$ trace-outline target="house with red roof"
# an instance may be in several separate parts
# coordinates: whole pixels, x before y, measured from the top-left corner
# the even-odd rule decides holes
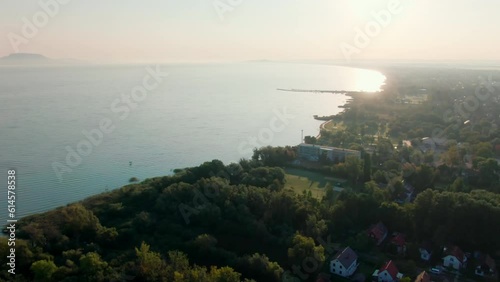
[[[422,272],[416,277],[415,282],[431,282],[431,278],[429,274],[425,271]]]
[[[399,281],[403,276],[403,274],[401,274],[392,260],[390,260],[381,268],[379,270],[375,270],[373,274],[372,275],[373,281],[384,282],[390,282]]]
[[[396,232],[392,234],[392,236],[390,242],[393,247],[393,251],[394,249],[397,254],[405,254],[406,252],[406,244],[405,235],[401,233]]]
[[[370,228],[368,231],[368,236],[373,239],[376,243],[376,245],[380,245],[385,239],[387,236],[388,232],[387,228],[382,222],[378,222],[378,223],[370,227]]]
[[[331,273],[335,274],[340,276],[347,277],[351,276],[356,270],[359,265],[357,261],[358,257],[356,253],[349,247],[346,248],[338,252],[330,263],[330,269]]]
[[[451,267],[457,270],[459,270],[463,268],[465,268],[467,262],[467,258],[464,253],[459,247],[455,246],[450,248],[445,248],[445,257],[443,257],[443,266],[447,267]]]

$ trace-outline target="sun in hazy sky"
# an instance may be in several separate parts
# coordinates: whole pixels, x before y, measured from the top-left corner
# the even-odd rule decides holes
[[[34,1],[21,0],[17,1],[2,1],[0,15],[0,57],[16,52],[39,53],[55,58],[71,58],[107,62],[128,62],[227,61],[260,59],[281,60],[325,59],[342,59],[346,57],[346,45],[353,59],[457,60],[499,60],[500,32],[500,2],[487,0],[474,1],[464,0],[400,0],[317,0],[313,1],[299,0],[199,0],[185,1],[177,0],[155,1],[109,0],[105,1],[87,0],[46,0]]]

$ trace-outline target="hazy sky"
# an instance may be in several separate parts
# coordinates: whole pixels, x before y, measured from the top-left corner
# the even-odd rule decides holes
[[[42,0],[38,1],[18,0],[0,0],[0,57],[15,52],[14,44],[20,52],[41,53],[52,58],[72,58],[95,61],[131,62],[224,61],[263,59],[279,60],[310,59],[345,59],[341,46],[356,48],[356,52],[351,54],[351,59],[487,60],[500,60],[500,0],[425,0],[401,1],[399,12],[391,15],[391,19],[380,26],[371,12],[387,11],[390,0],[142,0]],[[356,28],[366,31],[367,25],[371,28],[368,45],[355,42]],[[55,12],[48,16],[39,3],[53,3],[68,2],[57,4]],[[23,34],[31,22],[39,31]]]

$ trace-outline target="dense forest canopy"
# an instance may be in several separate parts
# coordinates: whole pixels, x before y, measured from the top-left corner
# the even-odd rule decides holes
[[[428,189],[419,194],[413,203],[402,205],[394,203],[386,192],[372,181],[368,182],[358,191],[345,191],[334,200],[330,192],[320,201],[305,194],[298,194],[283,188],[284,173],[281,168],[260,166],[258,161],[246,162],[247,170],[239,164],[224,165],[219,161],[212,161],[193,168],[183,170],[172,176],[158,178],[135,184],[42,214],[24,218],[20,223],[18,246],[18,276],[28,279],[78,280],[80,276],[95,281],[129,278],[150,281],[239,281],[243,279],[253,279],[257,281],[278,281],[284,271],[300,264],[306,256],[317,257],[323,263],[333,242],[347,240],[353,248],[360,251],[372,248],[369,242],[352,234],[361,233],[374,222],[384,221],[390,229],[408,234],[408,239],[417,242],[430,239],[437,244],[455,243],[469,249],[488,251],[500,249],[500,195],[482,190],[475,190],[469,193],[442,191]],[[234,179],[209,175],[224,174],[228,171],[236,172],[228,175]],[[6,244],[2,244],[1,255],[7,255]]]

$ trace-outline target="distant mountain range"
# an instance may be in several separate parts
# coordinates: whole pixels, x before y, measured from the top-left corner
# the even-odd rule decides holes
[[[8,66],[27,65],[25,66],[32,65],[61,65],[74,64],[79,62],[77,60],[65,59],[52,59],[40,54],[24,53],[14,53],[7,56],[0,58],[0,66]]]

